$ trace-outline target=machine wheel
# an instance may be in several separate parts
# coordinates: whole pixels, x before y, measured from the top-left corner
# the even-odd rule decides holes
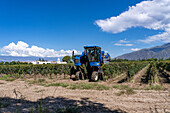
[[[98,72],[96,71],[94,71],[91,76],[91,80],[94,81],[98,81],[99,77]]]
[[[80,71],[77,71],[75,75],[75,79],[77,80],[81,80],[82,79],[82,75]]]

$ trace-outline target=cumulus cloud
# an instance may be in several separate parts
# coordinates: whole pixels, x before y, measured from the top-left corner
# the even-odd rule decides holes
[[[133,44],[126,44],[116,43],[113,45],[120,46],[133,46]]]
[[[138,48],[131,48],[132,51],[137,51],[141,49]]]
[[[30,46],[26,43],[22,41],[18,41],[17,44],[16,44],[12,42],[9,45],[5,46],[2,48],[0,50],[3,54],[0,55],[9,56],[22,56],[24,57],[29,56],[44,57],[62,57],[67,55],[71,55],[73,50],[64,50],[56,51],[53,49],[47,49],[49,48],[45,49],[37,46],[32,45],[34,46],[28,47]],[[80,54],[80,52],[75,50],[74,49],[75,54]]]
[[[137,4],[136,5],[136,6],[129,7],[129,9],[118,16],[114,16],[106,19],[104,20],[98,20],[95,22],[103,31],[108,32],[115,33],[119,33],[133,27],[143,27],[148,29],[157,30],[161,30],[165,31],[161,34],[154,35],[147,38],[143,40],[140,40],[140,41],[148,43],[156,41],[169,42],[170,42],[170,0],[150,0],[146,1],[143,1]]]

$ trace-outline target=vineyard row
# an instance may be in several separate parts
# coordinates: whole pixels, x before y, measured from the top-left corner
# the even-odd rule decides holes
[[[41,74],[43,76],[51,75],[54,74],[54,75],[61,74],[65,74],[70,75],[74,74],[74,65],[72,64],[44,64],[42,65],[1,65],[0,68],[0,72],[1,76],[3,74],[10,75],[15,74],[24,75],[28,74],[29,75],[36,75]],[[123,73],[125,73],[130,77],[131,77],[136,73],[147,65],[148,65],[148,62],[121,62],[117,63],[113,63],[105,64],[103,67],[104,74],[110,78],[112,78],[118,76]]]

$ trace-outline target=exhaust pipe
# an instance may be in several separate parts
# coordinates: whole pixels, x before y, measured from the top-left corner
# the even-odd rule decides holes
[[[74,62],[74,51],[72,51],[72,59]]]

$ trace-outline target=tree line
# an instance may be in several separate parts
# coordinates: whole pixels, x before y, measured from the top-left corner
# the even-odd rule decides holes
[[[131,60],[125,59],[121,59],[117,58],[119,59],[115,58],[109,61],[112,62],[119,62],[130,61],[134,62],[135,61],[170,61],[170,58],[166,59],[160,58],[155,58],[147,59],[143,59]]]
[[[25,62],[16,61],[6,62],[2,62],[4,61],[0,62],[0,65],[22,65],[31,64],[33,63]]]

